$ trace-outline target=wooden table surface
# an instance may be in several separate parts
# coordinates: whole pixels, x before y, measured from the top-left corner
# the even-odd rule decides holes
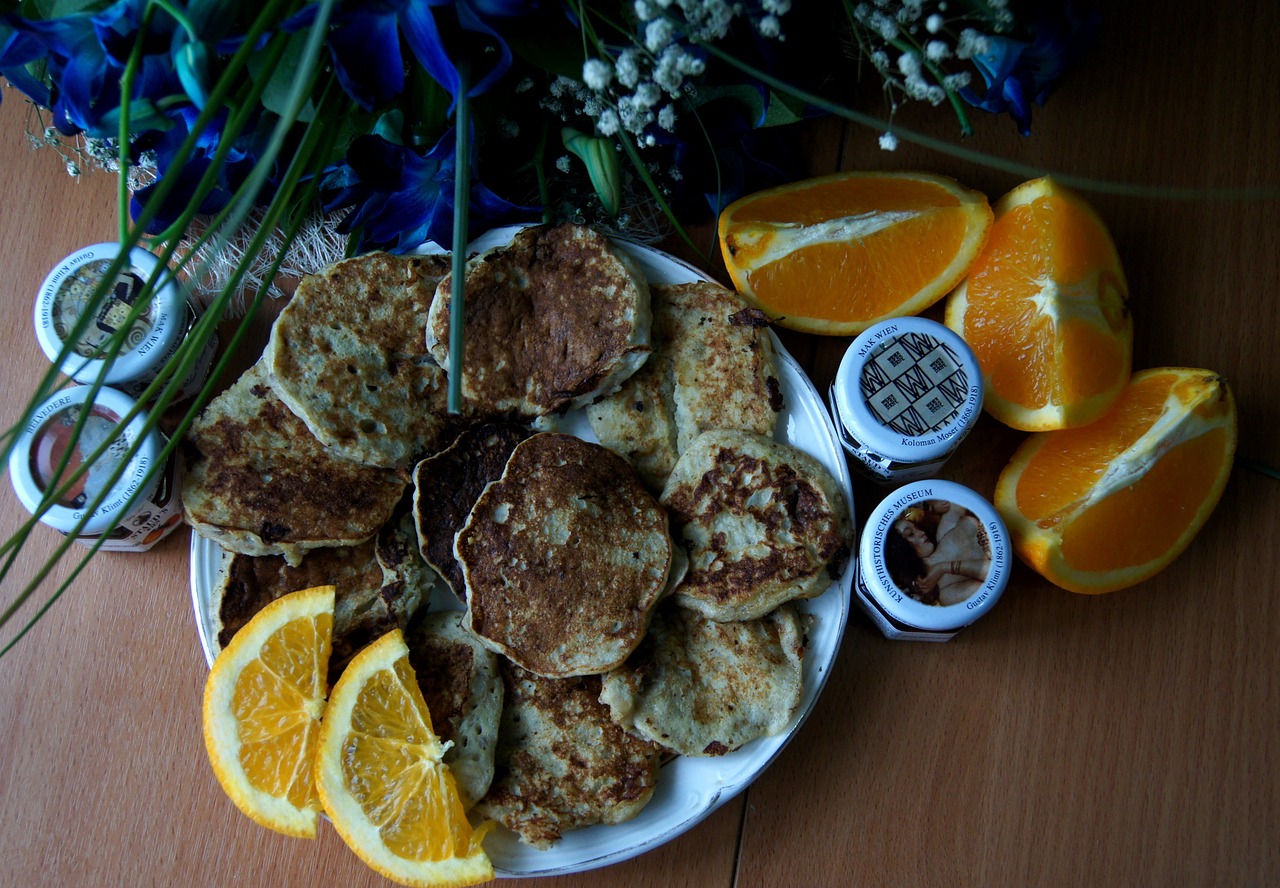
[[[811,717],[777,761],[751,788],[686,835],[640,858],[588,874],[544,880],[544,885],[593,886],[1265,886],[1280,882],[1280,481],[1238,464],[1216,513],[1189,550],[1166,571],[1136,588],[1103,597],[1078,596],[1054,588],[1020,565],[995,611],[946,646],[886,641],[855,611],[829,684]],[[206,671],[189,605],[187,531],[180,531],[148,554],[100,554],[0,667],[0,885],[385,885],[359,862],[326,824],[315,842],[287,839],[251,824],[222,794],[207,763],[200,733],[200,699]],[[979,116],[969,147],[1049,170],[1149,186],[1274,188],[1280,184],[1280,71],[1273,44],[1280,16],[1271,2],[1238,3],[1233,10],[1138,2],[1115,5],[1093,50],[1035,118],[1033,136],[1022,139],[1008,120]],[[1234,387],[1240,410],[1240,457],[1280,466],[1280,205],[1273,200],[1159,199],[1088,193],[1114,235],[1130,280],[1137,367],[1194,365],[1221,372]],[[0,423],[8,427],[46,366],[31,330],[31,303],[41,278],[65,253],[114,235],[113,178],[101,173],[70,180],[51,151],[28,149],[24,100],[7,87],[0,115],[0,235],[6,271],[0,316]],[[795,135],[815,173],[858,168],[917,168],[948,174],[996,198],[1020,181],[1020,176],[907,145],[884,154],[870,131],[829,121]],[[997,473],[1021,437],[985,418],[943,474],[990,494]],[[784,340],[823,392],[848,341],[785,334]],[[40,528],[19,561],[15,576],[26,577],[58,541],[55,532]],[[955,129],[945,113],[909,111],[899,121],[950,140]],[[0,534],[7,538],[23,517],[7,483],[0,486]],[[860,514],[877,497],[859,489]]]

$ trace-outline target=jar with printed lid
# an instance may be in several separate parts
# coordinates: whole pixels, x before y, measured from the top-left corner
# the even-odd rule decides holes
[[[886,638],[944,642],[988,612],[1002,596],[1011,570],[1011,551],[1006,526],[992,505],[974,490],[950,481],[928,480],[909,484],[891,493],[868,516],[860,539],[856,599]]]
[[[99,380],[135,398],[140,398],[168,361],[172,359],[198,319],[198,313],[154,254],[134,246],[102,299],[95,301],[94,296],[121,249],[120,243],[101,243],[84,248],[64,258],[47,276],[36,296],[34,321],[37,338],[47,357],[75,382],[86,384]],[[195,394],[207,378],[218,340],[212,335],[185,377],[175,401]],[[129,319],[147,281],[162,274],[146,307]],[[111,342],[127,324],[118,354],[112,359],[106,358]]]
[[[880,322],[861,333],[847,349],[831,387],[830,402],[837,430],[857,472],[876,483],[891,484],[933,477],[976,423],[982,407],[984,382],[975,354],[960,337],[944,325],[923,318],[909,317]]]
[[[89,547],[100,542],[103,551],[147,551],[181,524],[181,462],[175,453],[162,462],[161,457],[166,441],[157,429],[146,429],[147,415],[144,411],[125,421],[138,402],[118,391],[104,386],[90,402],[91,386],[73,386],[53,394],[37,408],[18,436],[9,461],[10,478],[19,501],[45,524]],[[87,469],[71,482],[77,470],[88,464]]]

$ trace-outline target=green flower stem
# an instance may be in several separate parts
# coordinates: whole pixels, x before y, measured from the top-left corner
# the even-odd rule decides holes
[[[289,133],[306,98],[312,82],[312,78],[300,78],[293,87],[285,112],[279,119],[261,159],[239,189],[235,203],[238,209],[229,216],[233,231],[242,224],[267,177],[267,172],[278,155]],[[334,5],[334,0],[326,0],[319,9],[315,27],[309,35],[303,54],[303,70],[314,71],[329,17]],[[0,626],[3,626],[47,576],[53,566],[74,542],[74,536],[68,536],[23,591],[0,618]],[[165,196],[159,187],[143,210],[137,223],[126,239],[126,249],[118,259],[121,266],[128,247],[135,243],[147,221],[154,216],[155,209]],[[207,388],[195,402],[165,450],[169,454],[211,392]],[[206,325],[206,341],[225,308],[231,290],[230,286],[219,297],[220,304],[216,310],[212,307],[200,321]],[[278,223],[293,187],[296,187],[297,177],[288,187],[280,189],[272,206],[276,208],[274,213],[269,213],[268,218],[273,226]],[[6,572],[34,524],[35,518],[4,544],[8,549],[16,540],[16,544],[5,568]],[[118,464],[111,479],[98,499],[86,511],[86,516],[73,532],[81,527],[122,473],[128,456]],[[271,229],[265,225],[260,229],[248,256],[256,255],[261,249]],[[301,176],[304,171],[305,157],[310,156],[308,151],[300,157],[295,157],[295,164],[291,165],[290,172],[296,176]],[[158,405],[157,413],[175,396],[177,382],[167,388]],[[186,366],[189,373],[190,362],[195,360],[198,354],[194,341],[180,363]],[[21,630],[19,636],[24,635],[52,603],[52,599],[40,608],[34,619]],[[225,96],[227,89],[227,79],[232,75],[227,73],[215,88],[214,93]],[[101,539],[91,549],[74,573],[72,579],[87,560],[101,545]],[[240,266],[236,279],[241,279],[247,267],[248,258]],[[70,583],[70,578],[53,594],[55,599]],[[218,366],[220,373],[231,351],[230,347]],[[139,404],[123,422],[128,422],[142,408]],[[246,324],[242,324],[233,340],[238,343]],[[85,463],[90,466],[99,454],[95,452]],[[277,256],[273,269],[278,271],[282,256]],[[154,427],[155,420],[154,415],[148,420],[148,430]],[[95,384],[95,391],[102,386],[100,378]],[[309,188],[316,188],[314,174]],[[301,217],[297,218],[293,232],[296,235],[296,225],[300,223]],[[202,128],[198,123],[194,133],[198,133]],[[255,298],[255,306],[261,297],[259,292]],[[7,651],[13,645],[11,641],[3,650]],[[207,108],[213,106],[213,99]],[[247,315],[246,323],[252,315]],[[314,169],[305,171],[315,173]],[[309,134],[313,128],[308,127]]]
[[[170,15],[184,30],[191,42],[199,42],[200,38],[198,32],[193,23],[184,11],[166,0],[149,0],[147,12],[149,16],[153,7],[158,7]]]
[[[470,68],[464,57],[458,63],[459,82],[456,110],[456,124],[454,202],[451,263],[452,263],[449,341],[447,408],[450,414],[460,414],[462,397],[462,374],[465,342],[464,338],[466,247],[468,240],[468,220],[470,185],[470,99],[468,95],[470,87]]]
[[[11,639],[0,650],[0,658],[15,646],[72,584],[99,549],[107,537],[104,533],[81,558],[68,576]],[[153,471],[163,466],[186,432],[195,416],[208,400],[212,392],[204,391],[198,396],[197,400],[162,452]],[[259,308],[264,297],[263,290],[255,292],[250,311],[235,332],[218,364],[217,370],[219,374],[223,371],[248,328],[250,319]],[[32,591],[46,577],[48,572],[72,543],[72,538],[67,538],[61,545],[33,585],[28,587]],[[0,626],[7,622],[12,612],[26,600],[31,591],[24,590],[22,597],[0,617]],[[303,221],[304,216],[299,216],[292,221],[285,235],[291,241]],[[283,260],[282,252],[274,261],[270,271],[271,276],[277,273]],[[318,180],[313,177],[307,191],[312,198],[318,190]]]
[[[129,233],[129,203],[128,172],[130,163],[129,146],[131,107],[134,80],[141,62],[143,48],[150,28],[154,7],[149,4],[145,11],[124,72],[121,78],[121,103],[117,137],[118,141],[118,211],[119,239],[123,244]]]
[[[546,150],[549,134],[549,125],[545,117],[542,122],[534,153],[533,162],[540,202],[543,208],[542,218],[544,223],[551,222],[551,203],[549,185],[545,169],[546,157]]]
[[[215,85],[205,108],[178,150],[169,175],[162,179],[133,226],[121,240],[121,252],[108,266],[93,298],[97,302],[105,296],[108,280],[112,280],[124,267],[129,250],[135,245],[177,183],[178,174],[192,154],[199,136],[214,118],[231,91],[236,78],[247,64],[258,39],[276,19],[286,0],[268,0],[246,33],[244,41],[229,61],[223,75]],[[39,405],[55,389],[60,367],[71,354],[72,344],[78,340],[91,321],[91,313],[85,312],[77,321],[50,370],[46,374],[23,413],[4,436],[6,443],[0,459],[7,460],[17,437],[16,431],[24,428]],[[134,310],[139,313],[147,307],[154,284],[149,291],[145,284]],[[331,12],[332,2],[327,2],[321,10],[325,26]],[[108,352],[108,359],[118,353],[122,338],[112,340],[116,350]],[[127,107],[130,97],[127,92],[122,95],[122,104]],[[131,311],[131,319],[138,316]],[[291,119],[296,119],[296,110]]]

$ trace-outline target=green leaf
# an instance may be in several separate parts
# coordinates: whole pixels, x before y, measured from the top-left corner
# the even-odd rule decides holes
[[[694,102],[696,108],[718,101],[726,101],[739,104],[745,107],[749,119],[754,122],[764,114],[765,108],[764,99],[756,88],[743,84],[731,84],[733,85],[716,86],[699,89]]]
[[[805,119],[806,103],[786,93],[771,91],[768,107],[762,127],[779,126],[798,122]]]
[[[264,56],[260,54],[253,55],[248,64],[251,76],[256,80],[268,77],[261,99],[264,108],[278,115],[284,113],[297,78],[306,74],[299,70],[308,32],[304,30],[291,35],[280,62],[271,70],[265,70]],[[315,118],[316,108],[313,98],[308,98],[298,116],[299,121],[308,122]]]
[[[562,142],[566,148],[582,160],[588,172],[591,183],[606,212],[612,217],[617,215],[621,205],[621,180],[615,144],[611,139],[588,136],[568,126],[561,130]]]

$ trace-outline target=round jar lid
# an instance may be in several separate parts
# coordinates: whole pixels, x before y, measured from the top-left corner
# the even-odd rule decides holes
[[[95,308],[92,300],[97,286],[120,251],[119,243],[103,243],[85,247],[63,259],[48,275],[38,291],[34,314],[35,330],[42,349],[50,360],[56,362],[75,326],[86,311],[94,312],[59,368],[78,383],[93,383],[104,373],[103,382],[114,383],[135,379],[153,371],[183,334],[186,315],[182,294],[171,281],[157,287],[147,308],[132,322],[116,359],[111,364],[99,357],[128,315],[145,282],[161,267],[157,256],[137,246],[130,250],[129,261],[116,277],[105,299]]]
[[[880,322],[863,332],[848,348],[837,371],[834,387],[837,417],[852,438],[872,452],[894,461],[911,463],[942,459],[960,442],[979,417],[983,397],[982,376],[975,354],[959,336],[943,325],[925,318],[907,317]]]
[[[102,533],[118,513],[127,514],[128,507],[147,498],[160,479],[159,471],[145,477],[158,460],[164,443],[158,431],[144,429],[148,415],[140,413],[122,427],[120,423],[137,402],[115,389],[102,387],[92,404],[87,400],[92,387],[74,386],[55,393],[35,411],[17,439],[10,456],[9,473],[17,497],[28,510],[35,514],[47,490],[61,486],[55,471],[69,448],[71,452],[65,471],[68,477],[105,441],[111,443],[68,492],[50,506],[40,520],[64,533],[70,533],[105,488],[106,492],[98,506],[78,532],[82,535]],[[75,425],[87,406],[90,411],[77,441],[71,441]],[[127,460],[124,470],[113,483],[110,479],[122,460]],[[141,442],[131,457],[126,456],[135,442]]]
[[[1011,568],[1009,539],[1006,526],[992,505],[973,490],[950,481],[932,480],[914,482],[895,491],[869,514],[860,542],[860,573],[865,588],[880,608],[897,621],[923,630],[944,631],[958,629],[978,619],[996,603],[1005,588]]]

